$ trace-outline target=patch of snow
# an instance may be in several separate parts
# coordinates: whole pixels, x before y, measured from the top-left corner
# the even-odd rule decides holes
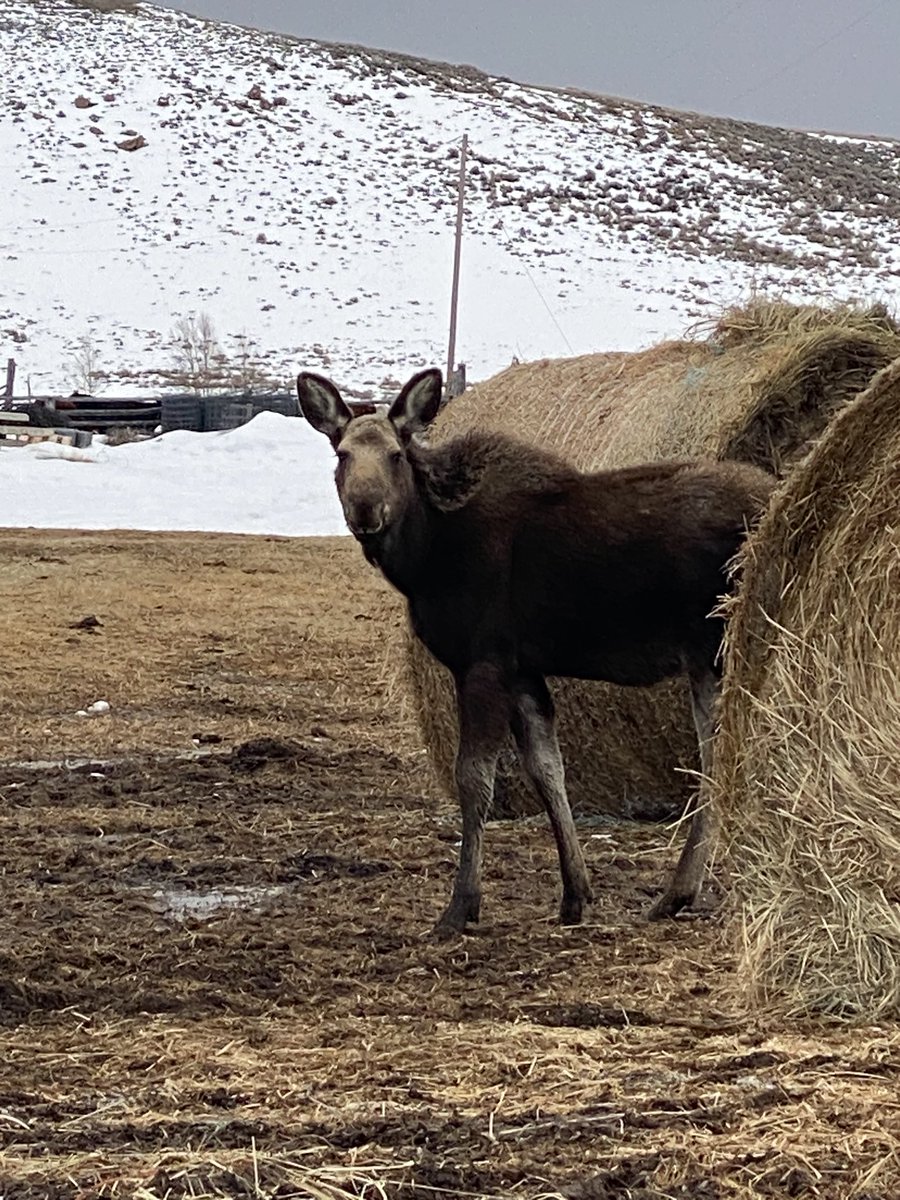
[[[303,420],[264,411],[238,429],[215,433],[171,432],[150,440],[101,449],[92,462],[42,458],[24,448],[0,450],[0,526],[47,528],[181,530],[308,536],[346,533],[346,529],[332,480],[334,459],[329,443]]]

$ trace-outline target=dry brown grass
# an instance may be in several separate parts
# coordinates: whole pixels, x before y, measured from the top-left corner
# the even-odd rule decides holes
[[[366,618],[384,588],[347,539],[302,542],[189,535],[2,533],[4,635],[15,632],[17,674],[0,673],[0,703],[19,723],[0,727],[2,757],[123,754],[119,763],[51,771],[0,764],[0,875],[5,918],[0,938],[0,1192],[14,1200],[350,1197],[624,1200],[808,1198],[894,1200],[900,1190],[897,1144],[900,1028],[747,1014],[728,1002],[734,951],[715,920],[647,924],[642,916],[669,852],[667,834],[651,826],[591,824],[581,829],[596,899],[584,927],[562,930],[553,919],[559,872],[552,837],[543,819],[496,823],[488,831],[484,914],[478,932],[446,945],[425,937],[453,875],[458,825],[456,807],[424,799],[422,755],[380,688],[381,629]],[[263,899],[200,916],[172,916],[165,897],[269,888]],[[120,727],[69,719],[69,702],[84,702],[84,676],[121,706]],[[292,739],[289,758],[232,751],[247,731]],[[175,758],[195,727],[220,733],[226,741],[200,759]],[[105,622],[93,636],[67,627],[90,610]]]
[[[762,1000],[777,1001],[791,1008],[896,1016],[900,1011],[900,678],[897,665],[900,640],[900,363],[895,363],[840,415],[780,493],[745,555],[743,592],[732,609],[716,783],[729,824],[740,909],[741,979]]]
[[[561,1029],[532,1024],[409,1022],[333,1022],[300,1030],[290,1013],[251,1025],[222,1015],[190,1027],[170,1017],[146,1017],[141,1023],[70,1018],[7,1048],[16,1067],[36,1055],[57,1079],[57,1141],[74,1147],[54,1162],[60,1184],[67,1176],[86,1195],[160,1197],[428,1197],[635,1197],[664,1200],[667,1196],[889,1198],[900,1179],[897,1149],[896,1037],[807,1034],[742,1037],[730,1031],[659,1029]],[[0,1154],[0,1174],[11,1169],[22,1194],[40,1195],[50,1178],[46,1156],[22,1156],[41,1126],[17,1130],[7,1115],[8,1150]],[[128,1072],[121,1050],[130,1045],[140,1070]],[[99,1147],[79,1135],[79,1127],[102,1132]],[[219,1112],[209,1101],[219,1091]]]
[[[369,634],[380,645],[373,609],[392,612],[393,595],[378,573],[366,566],[350,538],[309,539],[261,538],[220,535],[3,531],[3,570],[0,574],[0,639],[5,647],[2,692],[4,719],[0,727],[0,757],[9,758],[61,757],[76,753],[102,756],[141,750],[191,750],[195,733],[217,734],[231,743],[264,734],[295,735],[308,729],[310,708],[321,712],[323,692],[341,714],[347,701],[340,676],[310,675],[306,658],[311,642],[332,645],[334,664],[345,664],[349,680],[362,657],[368,665],[368,638],[347,636],[347,631]],[[357,706],[369,705],[373,729],[384,721],[384,700],[378,689],[354,696]],[[111,704],[110,716],[86,720],[74,714],[100,698]],[[93,631],[72,627],[89,615],[101,622]]]
[[[583,469],[599,469],[662,459],[700,456],[742,459],[783,474],[844,404],[865,387],[874,374],[900,352],[900,335],[883,309],[819,308],[758,300],[727,312],[689,340],[665,343],[637,354],[602,354],[516,365],[452,402],[437,421],[436,437],[447,437],[469,428],[498,430],[556,449]],[[690,792],[698,763],[685,686],[680,682],[644,691],[565,679],[554,686],[570,796],[577,811],[658,817],[678,811]],[[451,680],[403,627],[407,672],[400,688],[409,694],[411,714],[419,719],[440,789],[450,792],[457,733]],[[500,808],[531,812],[534,800],[510,753],[499,776]]]

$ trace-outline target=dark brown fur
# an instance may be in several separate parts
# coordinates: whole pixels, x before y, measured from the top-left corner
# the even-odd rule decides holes
[[[708,771],[721,619],[711,614],[728,586],[727,566],[772,489],[773,478],[749,465],[700,461],[657,464],[585,475],[556,456],[499,435],[473,432],[436,447],[421,446],[411,436],[429,422],[437,406],[440,374],[426,371],[409,382],[388,415],[350,421],[333,386],[315,376],[300,376],[299,395],[308,419],[330,435],[341,459],[336,476],[345,514],[366,555],[407,598],[413,630],[456,680],[461,732],[456,775],[463,815],[463,850],[453,896],[437,927],[444,932],[461,930],[480,910],[481,841],[498,752],[511,728],[525,766],[550,814],[558,844],[564,885],[562,920],[578,921],[591,892],[568,807],[546,676],[563,675],[642,687],[684,672],[690,680],[704,766]],[[712,831],[705,805],[700,805],[674,882],[656,907],[656,915],[669,915],[697,897]]]

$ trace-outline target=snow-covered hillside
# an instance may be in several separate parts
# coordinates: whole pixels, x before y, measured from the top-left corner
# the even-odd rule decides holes
[[[119,394],[154,381],[153,372],[173,366],[172,325],[187,314],[207,313],[227,354],[254,358],[276,381],[287,382],[300,365],[328,371],[350,392],[377,394],[420,364],[444,363],[460,138],[467,132],[471,142],[458,347],[472,380],[491,374],[511,360],[611,348],[630,348],[681,332],[694,318],[757,289],[801,297],[861,296],[894,302],[900,277],[900,187],[894,144],[804,135],[517,84],[472,70],[208,23],[147,5],[101,13],[87,0],[5,0],[0,13],[0,263],[0,360],[12,354],[19,364],[18,389],[62,393],[83,382],[86,354]]]

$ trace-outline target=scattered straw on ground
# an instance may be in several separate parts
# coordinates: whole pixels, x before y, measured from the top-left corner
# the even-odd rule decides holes
[[[384,720],[384,694],[358,686],[359,675],[368,680],[371,658],[386,653],[384,633],[373,614],[377,606],[391,614],[396,601],[386,582],[364,562],[351,538],[298,539],[220,535],[2,531],[4,568],[0,574],[0,637],[4,646],[4,718],[0,726],[0,755],[6,758],[39,758],[51,747],[55,756],[117,754],[137,748],[192,751],[195,736],[245,740],[263,733],[308,734],[311,724],[356,718],[365,711],[374,732]],[[75,714],[100,698],[111,703],[110,716],[88,720]],[[330,648],[329,670],[322,668],[322,642]]]
[[[3,757],[90,757],[115,748],[120,761],[53,769],[0,765],[0,877],[6,918],[0,940],[0,1192],[17,1200],[343,1197],[516,1197],[527,1200],[801,1197],[893,1200],[900,1191],[897,1149],[900,1027],[750,1016],[727,1004],[733,957],[716,919],[649,924],[643,918],[671,850],[663,829],[596,822],[581,829],[596,896],[584,927],[562,930],[554,922],[559,874],[552,839],[542,819],[494,823],[488,831],[484,918],[478,932],[447,945],[426,936],[452,881],[459,825],[455,807],[425,799],[422,754],[381,693],[379,629],[364,618],[381,585],[333,542],[279,543],[114,534],[85,536],[82,552],[62,548],[66,535],[18,533],[0,537],[17,577],[17,608],[18,672],[0,677],[0,703],[19,714]],[[70,725],[56,693],[83,697],[69,677],[85,668],[92,684],[121,678],[91,675],[106,636],[105,656],[156,650],[117,702],[132,706],[119,732],[101,735],[95,722]],[[177,624],[148,633],[140,597],[153,609],[166,570],[207,560],[202,587],[182,588]],[[177,758],[173,730],[197,727],[224,737],[200,758]],[[68,619],[105,594],[102,631],[69,645]],[[247,716],[217,705],[240,671],[254,738],[244,742]],[[201,654],[216,612],[229,657]],[[304,568],[258,578],[268,555]],[[266,714],[268,672],[285,703]],[[53,667],[47,636],[65,648]],[[201,684],[179,697],[172,680]]]

